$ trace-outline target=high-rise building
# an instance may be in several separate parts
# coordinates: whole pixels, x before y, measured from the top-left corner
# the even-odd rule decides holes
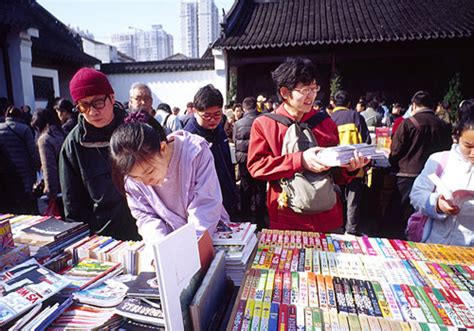
[[[112,35],[112,44],[116,46],[118,50],[132,57],[137,61],[150,61],[161,60],[173,54],[174,50],[173,37],[165,31],[161,25],[153,25],[151,31],[145,31],[131,27],[135,31],[128,33]]]
[[[198,27],[199,49],[199,56],[203,55],[211,43],[212,43],[218,38],[219,28],[219,19],[218,10],[213,0],[198,0]]]
[[[181,12],[180,16],[181,20],[182,48],[182,53],[190,57],[197,57],[202,56],[207,49],[209,45],[217,39],[219,32],[219,17],[218,10],[213,0],[181,0]]]
[[[181,25],[182,51],[183,54],[189,57],[196,58],[198,57],[198,20],[197,9],[198,7],[196,1],[182,0],[180,5],[181,5],[180,15]]]

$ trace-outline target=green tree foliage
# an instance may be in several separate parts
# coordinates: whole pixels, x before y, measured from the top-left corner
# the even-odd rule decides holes
[[[340,74],[336,72],[332,77],[330,83],[330,95],[331,97],[335,95],[336,92],[342,89],[342,78]]]
[[[460,103],[463,99],[461,92],[461,75],[457,71],[451,79],[448,84],[448,89],[445,95],[443,100],[449,102],[451,106],[451,110],[450,114],[451,122],[453,123],[457,122],[458,116],[458,107]]]

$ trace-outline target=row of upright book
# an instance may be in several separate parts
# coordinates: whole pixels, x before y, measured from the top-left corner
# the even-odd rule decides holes
[[[260,237],[257,252],[237,299],[229,328],[233,330],[438,330],[474,328],[474,248],[421,244],[397,240],[305,232],[289,231],[263,230]]]

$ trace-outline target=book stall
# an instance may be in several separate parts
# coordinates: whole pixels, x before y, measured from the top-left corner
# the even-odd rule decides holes
[[[294,231],[263,230],[260,236],[256,255],[238,294],[227,330],[453,330],[474,328],[474,248],[423,244],[396,240]]]
[[[123,241],[104,236],[90,235],[88,227],[81,222],[66,222],[53,218],[41,216],[0,214],[0,330],[114,329],[131,330],[153,329],[186,330],[203,330],[223,324],[223,320],[230,315],[232,293],[236,293],[232,279],[239,285],[252,260],[251,255],[257,244],[254,225],[247,223],[219,224],[218,231],[210,236],[207,232],[197,240],[193,223],[182,227],[147,249],[143,242]]]

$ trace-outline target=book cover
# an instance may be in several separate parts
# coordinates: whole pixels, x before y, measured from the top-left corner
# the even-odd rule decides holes
[[[22,230],[23,234],[19,237],[26,238],[30,240],[57,240],[66,235],[75,229],[85,224],[81,222],[67,222],[56,219],[51,217],[39,223],[33,225]]]
[[[132,297],[142,297],[152,299],[159,299],[160,297],[159,287],[157,279],[155,272],[141,272],[134,281],[125,283],[128,287],[127,296]]]
[[[68,281],[62,277],[36,263],[33,259],[13,268],[9,271],[3,274],[0,281],[0,326],[6,323],[30,309],[37,304],[43,302],[66,287],[68,285]]]
[[[8,248],[0,254],[0,272],[4,272],[24,262],[30,258],[30,253],[29,246],[24,244],[18,244],[17,247]]]
[[[120,282],[116,281],[112,279],[108,279],[103,283],[88,289],[82,290],[78,292],[73,293],[73,297],[78,301],[85,304],[89,304],[101,307],[112,307],[116,306],[122,302],[127,292],[127,286]]]
[[[216,230],[212,236],[212,240],[214,245],[245,245],[248,241],[250,239],[250,235],[256,231],[256,225],[248,222],[240,223],[219,221]]]
[[[165,322],[163,309],[160,303],[149,301],[151,300],[136,298],[126,298],[123,302],[118,305],[115,310],[115,313],[121,316],[129,318],[140,322],[149,323],[155,325],[161,326],[165,326]]]
[[[67,269],[63,272],[63,276],[71,282],[70,290],[73,291],[79,289],[83,289],[93,284],[115,270],[122,267],[120,263],[109,262],[96,260],[97,259],[86,258],[81,261],[76,265]]]
[[[12,248],[15,246],[13,239],[13,237],[9,220],[3,220],[5,221],[0,221],[0,254],[3,254],[5,250]]]
[[[187,224],[167,235],[153,246],[159,286],[161,302],[163,303],[166,328],[170,330],[180,330],[193,327],[189,310],[189,306],[197,290],[197,282],[200,276],[200,261],[195,226],[192,222]]]
[[[190,311],[193,324],[194,330],[208,330],[220,306],[224,304],[223,299],[224,299],[227,285],[226,281],[225,264],[225,256],[224,252],[218,252],[208,268],[207,272],[203,279],[201,284],[196,292],[193,299],[190,304]]]

